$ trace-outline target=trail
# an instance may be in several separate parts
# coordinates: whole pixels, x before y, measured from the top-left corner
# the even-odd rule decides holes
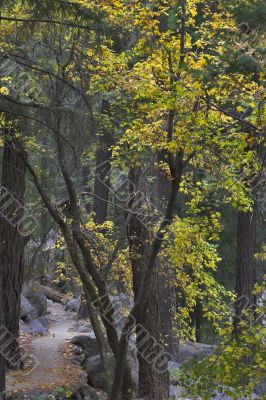
[[[75,327],[77,322],[75,318],[75,313],[64,310],[64,306],[54,303],[50,303],[48,310],[51,313],[47,316],[51,322],[51,326],[49,327],[50,335],[46,336],[32,336],[28,338],[26,347],[29,354],[35,356],[38,361],[38,365],[31,373],[19,372],[13,372],[8,375],[7,380],[7,394],[19,392],[29,393],[34,390],[44,391],[60,387],[72,387],[76,385],[81,386],[81,381],[85,379],[83,371],[79,368],[74,366],[70,360],[71,357],[69,349],[70,340],[77,334]]]

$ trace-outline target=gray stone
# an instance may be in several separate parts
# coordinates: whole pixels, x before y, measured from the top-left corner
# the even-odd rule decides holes
[[[169,373],[170,381],[173,385],[176,385],[178,383],[177,376],[178,371],[182,365],[178,363],[172,361],[168,363],[168,369]]]
[[[77,332],[83,333],[87,333],[91,332],[91,330],[88,326],[84,325],[80,325],[80,323],[77,327]]]
[[[107,388],[106,381],[104,374],[101,363],[97,341],[94,334],[89,334],[85,335],[80,335],[76,336],[72,339],[71,343],[76,346],[81,347],[85,356],[85,361],[83,364],[83,366],[87,372],[88,382],[91,386],[101,389],[106,392]],[[134,383],[135,389],[138,385],[138,367],[137,354],[136,350],[134,346],[130,346],[128,352],[127,358],[132,374],[132,378]],[[115,360],[109,348],[110,352],[108,356],[109,358],[110,370],[112,376],[114,373]],[[75,354],[77,349],[74,349]]]
[[[87,359],[84,365],[88,378],[88,384],[93,387],[96,388],[100,389],[106,392],[107,392],[107,385],[104,372],[103,371],[100,358],[100,354],[96,356],[88,358]],[[114,357],[110,355],[109,358],[109,368],[112,378],[114,373],[115,361]]]
[[[99,351],[97,342],[96,338],[91,335],[79,335],[72,338],[71,343],[76,346],[81,347],[87,359],[88,358],[93,357],[98,355]]]
[[[38,314],[38,312],[36,308],[22,295],[21,297],[21,301],[20,318],[23,319],[25,321],[29,321],[36,318]]]
[[[115,320],[118,331],[119,337],[122,332],[125,323],[127,318],[126,317],[128,310],[132,309],[133,303],[133,299],[131,298],[127,295],[123,293],[120,294],[116,296],[111,296],[112,304],[113,302]]]
[[[175,361],[179,364],[183,364],[189,361],[198,360],[203,358],[212,354],[212,353],[215,349],[215,346],[208,345],[208,344],[189,342],[184,342],[186,343],[180,343],[178,352]]]
[[[36,308],[38,313],[37,316],[39,317],[45,315],[47,312],[47,299],[45,295],[41,285],[37,282],[35,282],[29,281],[23,285],[22,294],[30,303],[30,304]]]
[[[66,304],[65,311],[67,311],[78,312],[81,304],[81,298],[79,297],[70,301]]]
[[[172,399],[178,399],[183,398],[180,396],[182,396],[184,389],[180,386],[176,386],[170,385],[169,390],[169,397]]]
[[[256,394],[262,396],[262,395],[266,395],[266,381],[264,380],[265,381],[261,381],[257,386],[255,390]]]
[[[28,325],[30,329],[32,334],[37,335],[44,336],[49,335],[49,330],[42,325],[37,319],[33,319],[35,320],[31,320]]]
[[[42,316],[37,318],[38,322],[46,328],[49,328],[51,324],[51,322],[47,316]]]
[[[20,333],[27,334],[33,333],[32,332],[32,331],[29,325],[23,321],[21,320],[20,319],[19,327]]]

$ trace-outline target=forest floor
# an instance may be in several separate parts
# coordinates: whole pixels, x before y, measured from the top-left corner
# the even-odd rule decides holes
[[[57,303],[49,302],[48,312],[47,316],[51,324],[49,328],[50,334],[46,336],[40,336],[26,335],[24,339],[28,353],[35,356],[39,364],[31,373],[24,372],[11,372],[7,378],[7,392],[9,395],[17,393],[21,394],[25,393],[25,398],[31,393],[45,392],[60,388],[78,389],[85,381],[85,373],[71,362],[71,346],[70,341],[75,335],[79,334],[74,327],[77,323],[75,312],[65,311],[63,306]]]

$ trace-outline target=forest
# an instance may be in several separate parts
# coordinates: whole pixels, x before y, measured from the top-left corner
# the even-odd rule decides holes
[[[0,380],[0,400],[83,400],[266,400],[266,218],[266,95],[266,0],[0,0]]]

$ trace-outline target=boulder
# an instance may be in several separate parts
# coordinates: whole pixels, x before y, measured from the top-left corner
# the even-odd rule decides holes
[[[120,293],[119,295],[115,296],[111,296],[112,304],[113,302],[115,320],[118,331],[119,337],[122,332],[124,325],[126,321],[126,315],[128,314],[128,310],[132,309],[133,303],[133,299],[124,293]]]
[[[27,334],[31,334],[32,332],[32,331],[29,325],[22,320],[20,320],[19,327],[19,329],[20,333]]]
[[[77,332],[84,333],[90,333],[91,331],[91,330],[88,326],[84,325],[80,325],[80,323],[77,327]]]
[[[84,360],[83,366],[87,372],[88,382],[92,387],[98,388],[104,391],[107,390],[105,377],[102,368],[97,341],[94,334],[92,332],[91,334],[81,335],[76,336],[72,339],[71,343],[76,346],[81,347],[85,357],[85,362]],[[127,359],[132,372],[132,377],[135,387],[139,386],[138,385],[138,367],[137,354],[136,350],[134,346],[130,346],[128,352]],[[114,374],[114,370],[115,362],[114,358],[110,350],[109,357],[109,363],[112,375]],[[77,352],[76,348],[74,348],[74,352]]]
[[[176,386],[170,385],[169,389],[169,393],[170,399],[181,400],[192,400],[192,398],[184,397],[184,390],[185,389],[180,386]],[[235,396],[230,396],[224,393],[224,389],[229,389],[225,387],[224,388],[220,394],[216,390],[216,394],[212,395],[214,397],[208,397],[211,400],[231,400],[235,399]],[[241,397],[236,400],[247,400],[250,398],[245,397]],[[205,396],[204,398],[198,396],[196,400],[204,400]],[[251,399],[256,399],[256,395],[251,395]],[[209,393],[207,394],[211,396]]]
[[[38,314],[38,312],[36,308],[22,295],[21,298],[20,318],[24,321],[26,322],[36,318]]]
[[[88,379],[88,384],[93,387],[96,388],[100,389],[106,392],[108,391],[107,389],[107,385],[104,373],[102,369],[100,355],[96,355],[96,356],[88,358],[85,362],[84,367],[86,371]],[[114,357],[110,355],[109,358],[109,368],[111,372],[112,378],[114,373],[115,361]]]
[[[47,316],[42,316],[38,318],[37,319],[37,320],[43,327],[48,328],[50,327],[51,323],[51,322]]]
[[[191,342],[183,342],[185,343],[180,343],[178,352],[175,361],[179,364],[183,364],[190,361],[199,360],[207,356],[211,355],[214,350],[215,350],[215,346],[212,346],[207,344]]]
[[[42,325],[37,319],[34,319],[29,322],[28,326],[30,330],[30,334],[31,333],[35,335],[44,336],[49,335],[49,330]]]
[[[256,387],[255,391],[257,395],[261,396],[266,394],[266,380],[264,380],[260,382]]]
[[[47,299],[45,295],[41,285],[37,282],[33,282],[31,281],[29,282],[28,282],[23,285],[22,294],[31,304],[33,306],[37,309],[38,314],[36,315],[39,317],[45,315],[47,312]]]
[[[84,354],[86,358],[94,357],[95,356],[99,354],[99,351],[96,338],[93,334],[88,334],[90,335],[79,335],[74,337],[71,341],[72,344],[76,346],[81,347]]]
[[[181,386],[176,386],[170,385],[169,388],[169,395],[170,399],[178,399],[182,398],[182,397],[184,390]]]
[[[180,368],[182,367],[182,365],[178,363],[172,361],[168,363],[168,367],[170,382],[173,384],[171,385],[176,385],[178,382],[177,376]]]
[[[70,301],[66,304],[65,311],[67,311],[78,312],[80,308],[81,302],[81,298],[79,297]]]

